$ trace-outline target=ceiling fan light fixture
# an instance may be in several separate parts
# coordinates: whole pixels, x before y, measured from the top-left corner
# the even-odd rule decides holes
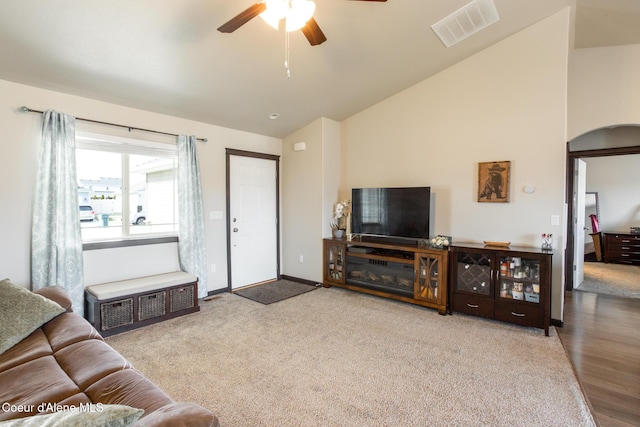
[[[315,2],[310,0],[290,0],[290,7],[287,12],[285,20],[287,32],[295,31],[301,29],[312,17],[315,11]]]
[[[280,21],[286,17],[288,7],[287,5],[287,1],[279,0],[265,0],[266,10],[259,15],[262,19],[275,29],[278,30]]]
[[[281,19],[285,19],[285,28],[287,32],[294,31],[302,28],[313,15],[315,11],[315,2],[310,0],[265,0],[266,10],[260,14],[260,17],[272,27],[278,30]]]

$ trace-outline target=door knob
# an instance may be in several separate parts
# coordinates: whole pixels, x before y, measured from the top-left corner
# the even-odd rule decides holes
[[[234,228],[233,231],[234,232],[238,232],[238,228]]]

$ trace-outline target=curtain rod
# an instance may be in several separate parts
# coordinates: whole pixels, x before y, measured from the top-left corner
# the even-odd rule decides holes
[[[178,136],[177,134],[159,131],[141,128],[125,125],[89,119],[77,117],[74,119],[88,122],[125,128],[130,131],[134,130],[166,135],[173,136]],[[22,105],[18,111],[25,112],[44,113],[44,111],[36,110]],[[199,141],[205,143],[209,140],[206,138],[195,138]]]

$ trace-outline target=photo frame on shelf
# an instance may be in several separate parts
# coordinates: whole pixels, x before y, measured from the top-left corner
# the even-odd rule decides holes
[[[510,186],[510,161],[493,161],[489,162],[479,162],[478,167],[478,196],[477,201],[485,203],[505,203],[509,202]]]

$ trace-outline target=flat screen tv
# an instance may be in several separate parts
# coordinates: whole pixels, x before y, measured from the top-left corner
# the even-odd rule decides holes
[[[352,190],[352,233],[365,235],[394,237],[412,239],[428,239],[430,228],[430,187],[404,187],[400,188],[356,188]]]

